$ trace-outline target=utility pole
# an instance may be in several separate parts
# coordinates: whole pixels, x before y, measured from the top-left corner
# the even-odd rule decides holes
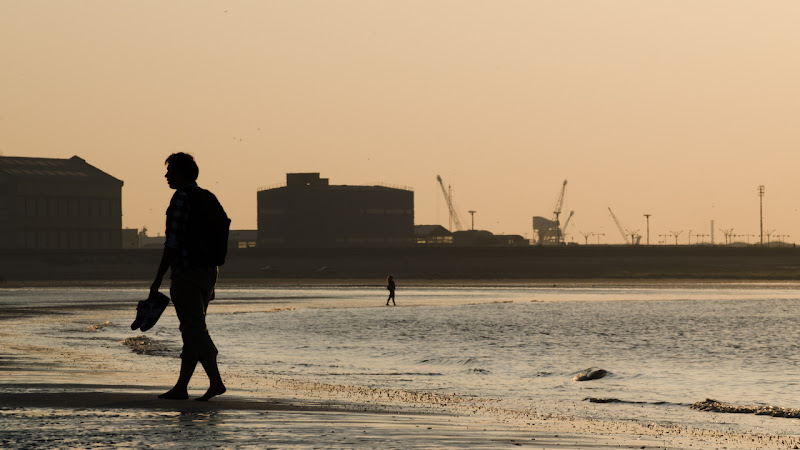
[[[647,232],[646,243],[649,247],[650,243],[650,234],[649,219],[651,216],[651,214],[644,214],[645,218],[646,216],[647,226]]]
[[[474,232],[475,227],[474,226],[474,216],[477,211],[473,210],[469,210],[471,211],[467,211],[471,214],[471,228]]]
[[[763,221],[763,199],[765,192],[765,186],[761,184],[758,188],[758,193],[760,201],[760,244],[762,247],[764,243],[763,236],[764,238]]]

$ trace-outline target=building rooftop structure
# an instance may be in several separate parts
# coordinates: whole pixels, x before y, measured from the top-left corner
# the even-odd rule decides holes
[[[0,177],[20,179],[41,179],[48,178],[52,180],[56,178],[60,181],[89,181],[116,182],[122,186],[122,181],[89,164],[83,159],[77,156],[66,159],[19,157],[10,157],[0,156]]]
[[[414,225],[414,234],[416,245],[448,245],[453,243],[453,233],[448,230],[444,227],[440,225]]]

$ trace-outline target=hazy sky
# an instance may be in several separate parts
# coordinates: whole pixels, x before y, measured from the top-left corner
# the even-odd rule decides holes
[[[217,192],[238,230],[256,228],[256,190],[285,181],[286,172],[320,172],[334,184],[386,183],[414,188],[416,224],[448,223],[447,209],[436,181],[437,174],[451,185],[464,225],[474,209],[476,228],[531,236],[531,216],[550,217],[563,180],[568,179],[564,212],[576,211],[569,230],[576,241],[585,241],[579,232],[606,233],[601,242],[622,242],[607,209],[610,205],[625,227],[645,231],[644,213],[651,213],[651,243],[672,231],[709,234],[710,220],[716,220],[718,242],[723,228],[756,236],[759,228],[758,184],[765,185],[764,228],[800,240],[800,181],[797,174],[800,144],[800,11],[799,1],[568,1],[438,0],[130,1],[1,0],[0,11],[0,155],[66,158],[77,155],[123,181],[123,226],[163,233],[164,212],[171,193],[163,177],[165,156],[178,150],[194,153],[201,168],[199,183]]]

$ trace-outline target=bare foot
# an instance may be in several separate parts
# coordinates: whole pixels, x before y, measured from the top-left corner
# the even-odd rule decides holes
[[[169,391],[165,393],[158,396],[159,398],[168,399],[179,400],[183,400],[188,399],[188,392],[185,390],[178,390],[174,388]]]
[[[198,401],[207,401],[211,398],[215,396],[220,395],[226,392],[226,387],[221,384],[219,385],[214,385],[210,386],[206,393],[201,397],[194,400]]]

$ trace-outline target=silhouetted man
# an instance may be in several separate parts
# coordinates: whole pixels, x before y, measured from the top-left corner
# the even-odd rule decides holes
[[[198,198],[195,193],[202,190],[196,184],[199,170],[193,157],[185,153],[175,153],[166,158],[167,171],[165,176],[170,188],[175,189],[167,212],[165,246],[155,279],[150,288],[151,294],[157,293],[167,269],[171,269],[170,295],[179,321],[183,343],[179,379],[173,388],[158,397],[169,399],[188,399],[188,385],[198,363],[201,363],[210,381],[210,386],[206,393],[196,400],[205,401],[226,391],[217,364],[218,351],[207,330],[205,318],[208,305],[213,298],[218,268],[198,256],[197,241],[189,236],[191,214],[198,211],[199,205],[193,205],[191,200]]]

